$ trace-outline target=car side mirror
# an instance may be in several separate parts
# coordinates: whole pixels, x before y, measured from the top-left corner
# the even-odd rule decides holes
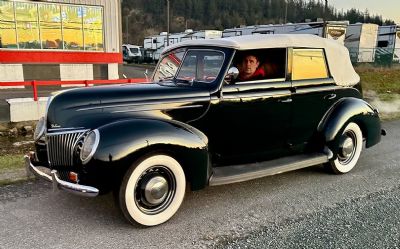
[[[237,78],[239,74],[239,72],[238,68],[234,67],[230,67],[225,77],[225,82],[226,80],[229,84],[230,83],[236,79],[237,79]]]
[[[144,73],[145,77],[147,82],[149,82],[148,71],[148,69],[146,69]]]

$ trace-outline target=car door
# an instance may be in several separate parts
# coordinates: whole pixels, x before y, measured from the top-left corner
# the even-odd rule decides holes
[[[207,114],[207,118],[211,120],[213,125],[207,128],[208,133],[210,150],[213,155],[213,161],[219,164],[236,164],[250,162],[261,161],[271,159],[284,155],[286,150],[287,134],[291,117],[291,101],[290,82],[283,79],[280,81],[271,82],[265,81],[259,81],[255,83],[248,83],[229,85],[224,85],[218,95],[212,96],[210,108]]]
[[[322,148],[316,148],[317,144],[316,131],[318,125],[323,116],[337,99],[335,91],[336,87],[334,80],[329,75],[329,69],[327,65],[323,49],[298,49],[294,48],[289,54],[291,54],[291,73],[293,92],[292,96],[293,104],[293,118],[291,124],[289,142],[291,148],[294,153],[303,153],[309,151],[321,149]]]

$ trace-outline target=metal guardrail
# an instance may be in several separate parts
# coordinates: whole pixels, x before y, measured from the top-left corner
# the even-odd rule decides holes
[[[134,78],[132,79],[127,79],[105,80],[89,80],[67,81],[45,81],[35,80],[31,81],[13,82],[0,82],[0,86],[32,86],[33,94],[34,101],[38,101],[38,91],[37,87],[39,86],[43,86],[66,85],[83,85],[87,87],[94,85],[109,84],[114,84],[137,83],[146,83],[149,81],[145,78]]]

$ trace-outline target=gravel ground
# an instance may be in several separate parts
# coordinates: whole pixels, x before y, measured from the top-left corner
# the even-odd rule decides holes
[[[276,224],[271,224],[251,232],[247,235],[236,238],[228,237],[215,238],[218,242],[212,248],[400,248],[400,185],[390,190],[369,194],[365,196],[345,201],[334,206],[317,212],[301,216],[294,219],[288,219]]]

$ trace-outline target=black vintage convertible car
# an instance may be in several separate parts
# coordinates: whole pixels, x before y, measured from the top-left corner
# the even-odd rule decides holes
[[[152,76],[152,83],[74,89],[56,93],[49,98],[46,114],[38,123],[35,134],[36,152],[30,152],[26,157],[26,163],[29,170],[53,183],[53,187],[86,196],[93,196],[110,191],[116,192],[122,212],[130,222],[150,226],[161,224],[171,218],[181,205],[187,185],[193,190],[199,190],[208,186],[234,183],[321,164],[330,171],[339,174],[347,173],[356,165],[363,147],[368,148],[378,143],[384,133],[381,127],[378,111],[363,100],[359,88],[360,79],[350,63],[348,50],[334,41],[308,35],[256,35],[220,39],[183,42],[166,48]],[[249,54],[257,58],[257,69],[263,72],[257,79],[239,80],[243,69],[243,60]]]

